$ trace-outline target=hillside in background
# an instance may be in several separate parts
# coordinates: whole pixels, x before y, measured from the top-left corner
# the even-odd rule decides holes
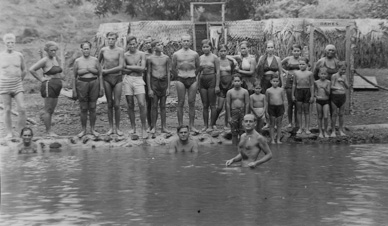
[[[65,68],[65,73],[69,75],[69,65],[75,56],[79,54],[79,43],[84,40],[93,41],[95,35],[101,23],[131,21],[130,15],[118,14],[107,17],[97,17],[94,13],[94,7],[91,3],[87,2],[80,6],[72,6],[63,0],[0,0],[0,33],[1,37],[7,33],[14,33],[17,37],[17,41],[16,50],[23,52],[28,68],[39,59],[38,52],[39,48],[42,49],[45,42],[51,40],[60,43],[62,35],[62,48],[64,48],[64,55],[66,59]],[[4,45],[0,45],[0,50],[4,50]],[[27,81],[33,79],[29,74]]]

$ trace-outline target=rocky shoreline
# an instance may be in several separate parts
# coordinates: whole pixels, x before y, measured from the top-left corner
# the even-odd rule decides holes
[[[44,151],[59,151],[66,148],[80,148],[84,149],[91,148],[129,148],[139,146],[167,146],[172,140],[176,138],[176,135],[166,134],[162,134],[153,139],[153,138],[132,140],[126,136],[108,135],[102,135],[95,137],[92,135],[87,135],[82,138],[79,138],[75,136],[63,136],[54,138],[50,137],[35,137],[34,141],[39,144]],[[346,127],[347,136],[339,136],[332,138],[318,138],[317,133],[317,129],[312,129],[312,134],[308,135],[304,134],[296,134],[294,130],[283,130],[281,140],[283,143],[304,144],[358,144],[381,143],[388,143],[388,124],[374,124],[372,125],[363,125]],[[194,136],[193,134],[191,138],[197,141],[200,146],[220,145],[224,144],[231,145],[231,136],[230,132],[221,131],[209,134],[205,133]],[[13,147],[20,143],[22,139],[16,138],[0,141],[0,146],[5,147]],[[269,132],[264,130],[263,135],[269,138]]]

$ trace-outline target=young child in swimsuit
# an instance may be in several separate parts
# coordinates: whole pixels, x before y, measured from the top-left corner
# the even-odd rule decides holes
[[[265,114],[267,105],[265,99],[265,95],[261,93],[262,87],[261,89],[261,85],[259,82],[255,82],[254,92],[256,92],[250,96],[250,107],[251,111],[256,118],[257,123],[255,128],[257,132],[262,133],[262,128],[264,124]]]
[[[297,110],[298,126],[299,128],[296,134],[300,134],[304,129],[307,134],[311,134],[309,129],[310,121],[310,103],[313,103],[314,83],[314,79],[312,71],[307,71],[308,61],[306,58],[301,57],[299,60],[299,64],[300,70],[295,71],[295,77],[293,81],[293,89],[292,87],[293,100],[297,102]],[[302,120],[302,113],[304,116],[304,126]]]
[[[319,69],[319,77],[320,79],[314,82],[314,88],[315,92],[314,95],[316,99],[316,105],[318,118],[319,138],[328,137],[329,137],[328,131],[327,130],[328,126],[329,106],[330,102],[329,98],[330,92],[330,82],[327,78],[328,74],[327,75],[327,70],[324,66]],[[321,127],[324,126],[323,128]]]
[[[349,84],[347,80],[346,74],[346,63],[343,61],[338,63],[340,68],[338,72],[339,73],[334,74],[331,79],[331,107],[332,113],[331,117],[332,131],[330,137],[336,137],[335,128],[335,127],[337,116],[338,113],[339,121],[339,130],[340,136],[347,136],[344,132],[344,119],[343,117],[345,108],[346,96],[346,89],[350,88],[349,87]]]
[[[280,87],[279,88],[280,79],[278,75],[274,74],[271,79],[270,81],[272,85],[272,87],[268,89],[267,90],[265,94],[268,105],[267,109],[266,109],[270,119],[270,131],[271,143],[275,145],[274,134],[274,128],[276,124],[277,130],[277,143],[281,145],[280,137],[281,139],[281,134],[282,120],[285,110],[285,92],[284,88]]]

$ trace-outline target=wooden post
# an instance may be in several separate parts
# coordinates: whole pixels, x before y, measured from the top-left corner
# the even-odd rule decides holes
[[[352,95],[353,84],[353,80],[351,74],[352,74],[351,69],[351,26],[349,25],[347,26],[346,27],[345,46],[345,59],[347,67],[346,68],[346,77],[349,84],[349,89],[346,90],[346,99],[345,114],[350,114],[351,109],[352,99],[351,95]]]
[[[315,29],[313,25],[311,24],[310,23],[310,27],[309,44],[309,62],[312,64],[314,64],[315,61],[314,60],[314,32]]]

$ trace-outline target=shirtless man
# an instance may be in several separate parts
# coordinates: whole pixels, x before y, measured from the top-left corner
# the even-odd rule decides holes
[[[232,163],[241,161],[241,166],[246,167],[255,168],[255,167],[264,163],[268,161],[272,158],[272,153],[267,143],[266,138],[261,135],[255,130],[256,124],[256,120],[255,116],[251,114],[244,115],[243,125],[244,123],[245,133],[241,137],[240,141],[238,145],[238,152],[237,156],[231,159],[226,162],[226,166],[230,166]],[[263,151],[264,155],[261,159],[258,160],[258,157],[261,151]]]
[[[122,75],[122,71],[124,64],[124,53],[122,48],[116,46],[116,42],[118,37],[117,33],[112,32],[108,32],[106,36],[108,40],[108,46],[102,48],[99,54],[98,60],[102,65],[102,72],[104,83],[105,94],[107,99],[108,107],[108,119],[110,128],[107,134],[116,134],[122,137],[123,133],[120,129],[120,102],[122,90],[122,83],[123,79]],[[113,123],[113,108],[115,113],[115,124],[116,128],[114,130]]]
[[[181,38],[182,48],[173,54],[172,61],[172,70],[175,70],[177,74],[177,80],[176,85],[178,100],[177,114],[178,118],[178,124],[181,125],[183,124],[183,111],[185,99],[186,91],[188,91],[189,118],[189,126],[190,132],[198,133],[198,130],[194,128],[195,110],[195,101],[197,89],[197,74],[200,67],[199,57],[198,53],[190,49],[191,43],[191,35],[183,35]]]
[[[239,137],[243,132],[242,124],[243,118],[249,111],[249,104],[250,100],[249,98],[249,94],[247,90],[241,87],[242,81],[240,74],[233,74],[233,86],[235,87],[229,90],[226,95],[226,112],[229,119],[229,123],[231,127],[232,137],[232,143],[236,146],[240,137]]]
[[[97,58],[90,56],[91,43],[87,41],[81,44],[83,56],[76,59],[74,65],[73,69],[75,77],[73,81],[73,99],[78,99],[80,104],[81,114],[80,113],[82,130],[78,135],[79,139],[88,133],[86,131],[88,112],[90,121],[91,133],[95,136],[100,135],[95,131],[96,113],[96,103],[98,98],[103,96],[104,92],[101,69]]]
[[[172,141],[170,147],[169,151],[170,153],[183,152],[198,152],[198,143],[190,139],[189,130],[189,126],[185,125],[179,125],[177,129],[178,137],[177,139]]]
[[[26,121],[26,116],[24,100],[24,93],[23,84],[22,80],[26,77],[26,67],[23,55],[20,52],[14,51],[16,37],[12,34],[6,34],[3,38],[4,43],[6,46],[6,50],[0,53],[0,93],[4,107],[4,118],[6,133],[7,133],[6,138],[10,138],[13,136],[11,115],[12,99],[13,97],[15,99],[19,115],[18,124],[18,129],[24,128]]]
[[[313,72],[315,81],[319,79],[319,69],[322,67],[326,67],[328,76],[327,79],[330,80],[332,75],[338,72],[339,68],[339,64],[338,66],[339,61],[336,57],[336,48],[334,45],[330,44],[325,47],[325,57],[322,58],[317,61],[314,67],[314,71]]]
[[[143,75],[143,78],[146,84],[145,86],[146,96],[147,117],[148,128],[147,131],[151,130],[152,124],[152,117],[151,110],[152,102],[152,98],[149,97],[148,92],[147,72],[147,67],[146,70]],[[147,36],[144,40],[144,47],[146,59],[148,60],[148,59],[153,53],[153,49],[151,45],[152,43],[152,38],[151,36]],[[146,65],[148,65],[147,62]]]
[[[152,42],[152,46],[155,50],[155,53],[148,58],[147,63],[147,76],[148,92],[150,99],[152,102],[152,124],[151,135],[155,138],[157,115],[158,117],[158,105],[160,101],[161,127],[161,133],[170,133],[166,127],[166,100],[170,90],[170,67],[171,63],[170,59],[167,55],[163,54],[163,43],[159,41]]]
[[[131,123],[131,129],[130,134],[136,135],[135,111],[134,96],[136,96],[140,112],[141,126],[142,124],[141,137],[147,140],[148,136],[146,125],[146,117],[147,113],[145,95],[145,83],[143,79],[143,74],[146,69],[146,60],[145,53],[137,49],[138,44],[136,37],[132,36],[128,36],[127,41],[128,51],[124,54],[125,62],[125,66],[123,70],[125,74],[124,79],[124,94],[126,98],[128,106],[128,113]]]

